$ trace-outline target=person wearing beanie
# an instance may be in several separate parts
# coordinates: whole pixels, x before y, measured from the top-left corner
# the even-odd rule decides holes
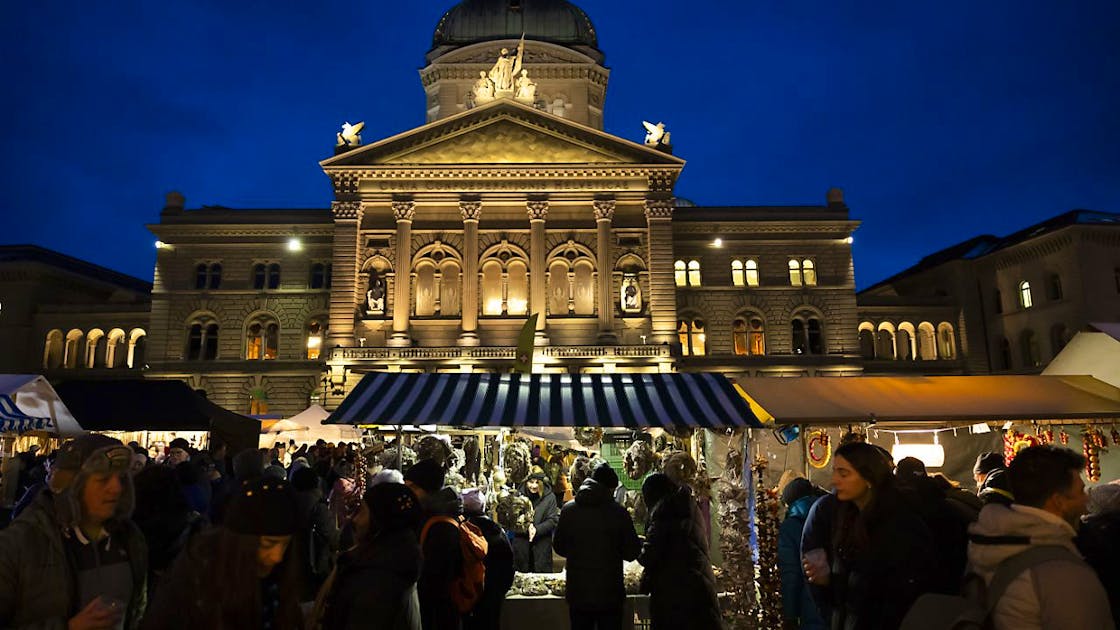
[[[168,454],[164,461],[165,464],[174,468],[183,463],[190,460],[191,456],[191,448],[189,442],[183,438],[175,438],[168,444]]]
[[[296,468],[293,464],[295,471],[290,482],[295,492],[296,539],[305,553],[300,554],[301,582],[301,602],[312,602],[334,565],[334,560],[340,546],[340,532],[322,493],[318,475],[308,467]]]
[[[810,509],[825,492],[803,477],[796,477],[788,482],[782,490],[781,499],[788,509],[779,527],[778,560],[781,581],[782,609],[783,620],[788,627],[796,627],[808,630],[824,630],[827,626],[813,599],[811,589],[802,568],[801,547],[802,535]]]
[[[286,481],[262,478],[244,482],[238,487],[227,509],[222,525],[197,535],[174,563],[143,621],[143,630],[195,630],[199,628],[269,628],[277,630],[303,630],[303,619],[299,606],[300,593],[299,570],[296,554],[305,552],[292,542],[296,531],[295,492]]]
[[[974,478],[978,489],[978,494],[983,485],[988,475],[994,471],[1005,469],[1004,458],[1002,454],[994,452],[982,452],[977,457],[973,469]]]
[[[361,505],[353,520],[357,546],[339,556],[335,576],[319,599],[321,603],[313,617],[319,621],[318,627],[345,630],[375,627],[396,630],[420,630],[422,626],[417,586],[421,568],[421,553],[417,535],[422,511],[419,500],[407,485],[384,481],[365,490]]]
[[[594,467],[589,477],[583,480],[574,499],[563,506],[553,537],[553,546],[557,554],[566,558],[567,581],[565,595],[569,608],[571,628],[616,628],[621,626],[625,599],[623,576],[623,560],[636,560],[642,547],[630,516],[625,508],[614,501],[612,494],[618,483],[618,476],[606,462]]]
[[[650,594],[650,610],[651,628],[657,630],[684,628],[700,630],[722,630],[723,626],[704,529],[704,521],[689,485],[678,485],[663,473],[652,473],[643,482],[642,494],[650,513],[638,562],[643,566],[641,590]]]
[[[45,489],[36,496],[25,512],[0,534],[0,626],[7,628],[37,627],[48,628],[137,628],[145,607],[147,583],[147,549],[140,529],[132,522],[133,492],[129,469],[133,452],[118,440],[98,434],[87,434],[61,445]]]
[[[553,573],[552,552],[552,537],[559,515],[559,508],[547,475],[540,466],[534,466],[529,477],[520,488],[521,494],[529,499],[534,510],[532,522],[528,528],[528,532],[515,534],[513,539],[514,565],[517,571],[529,573]]]
[[[461,625],[462,619],[451,593],[453,582],[463,573],[463,559],[459,528],[444,518],[459,519],[463,513],[461,497],[454,489],[444,486],[446,472],[441,464],[431,459],[421,459],[404,472],[405,483],[419,498],[423,514],[420,539],[423,561],[418,588],[423,625],[426,630],[457,630]]]
[[[482,597],[471,612],[463,617],[463,630],[496,630],[500,628],[501,609],[506,594],[514,581],[514,552],[506,531],[497,523],[486,516],[487,498],[480,488],[469,488],[462,491],[460,495],[463,503],[464,516],[481,531],[487,542],[487,553],[484,560],[485,570],[485,585]]]

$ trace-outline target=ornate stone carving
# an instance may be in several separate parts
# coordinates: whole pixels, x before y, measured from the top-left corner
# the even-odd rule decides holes
[[[466,221],[471,220],[476,221],[480,220],[482,206],[482,202],[477,200],[460,200],[459,205],[460,210],[463,220]]]
[[[396,200],[392,202],[392,207],[394,215],[396,221],[410,221],[413,219],[415,208],[415,202],[411,200]]]
[[[656,125],[647,121],[642,121],[642,124],[646,131],[646,135],[644,141],[644,145],[652,147],[657,147],[663,145],[668,145],[670,141],[670,134],[665,130],[665,126],[663,122],[658,122]]]
[[[616,207],[616,200],[595,200],[593,203],[593,209],[595,218],[597,221],[602,220],[612,220]]]
[[[341,147],[345,146],[356,147],[361,145],[361,138],[360,133],[363,129],[365,124],[364,121],[352,125],[347,120],[341,127],[341,131],[336,134],[337,141],[336,146]]]
[[[534,221],[537,220],[542,221],[546,220],[549,208],[549,202],[546,200],[528,200],[526,205],[530,221]]]
[[[647,219],[671,219],[674,208],[674,203],[672,198],[666,199],[647,199],[645,202],[645,215]]]
[[[528,104],[533,104],[536,97],[537,84],[529,79],[527,70],[522,69],[520,75],[515,82],[516,88],[515,99]]]
[[[655,192],[671,192],[674,184],[674,174],[666,172],[658,172],[647,175],[649,190]]]
[[[362,212],[362,203],[355,201],[333,201],[331,207],[332,217],[336,220],[357,220],[361,218]]]
[[[493,82],[497,92],[512,92],[515,86],[515,78],[522,69],[525,45],[523,35],[515,53],[511,53],[507,48],[502,48],[498,57],[488,74],[489,79]]]
[[[336,195],[356,194],[358,186],[359,174],[351,171],[352,172],[336,172],[330,174]]]

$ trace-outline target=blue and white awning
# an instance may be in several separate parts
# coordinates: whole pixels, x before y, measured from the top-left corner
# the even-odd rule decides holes
[[[463,373],[425,374],[380,372],[367,374],[324,424],[416,425],[425,424],[472,427],[503,427],[524,426],[630,428],[732,428],[761,426],[732,383],[722,375],[709,373],[523,374]]]
[[[48,430],[54,427],[49,417],[32,417],[22,412],[16,405],[12,398],[7,395],[0,394],[0,433],[10,432],[21,433],[32,430]]]

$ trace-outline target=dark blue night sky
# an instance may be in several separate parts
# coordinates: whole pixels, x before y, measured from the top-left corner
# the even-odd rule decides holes
[[[857,282],[864,287],[916,262],[921,256],[979,233],[1005,234],[1075,207],[1120,212],[1120,1],[842,2],[583,0],[612,72],[606,107],[606,131],[640,142],[642,118],[667,123],[677,155],[689,160],[677,193],[703,205],[819,204],[830,186],[843,187],[854,218],[864,221],[855,238]],[[368,143],[424,123],[424,98],[417,73],[437,22],[452,0],[335,2],[331,1],[91,2],[6,2],[0,12],[0,39],[7,90],[3,99],[2,242],[39,244],[150,280],[155,240],[143,224],[156,222],[167,190],[182,190],[190,207],[328,207],[332,190],[316,163],[332,153],[335,132],[342,121],[366,120],[363,138]]]

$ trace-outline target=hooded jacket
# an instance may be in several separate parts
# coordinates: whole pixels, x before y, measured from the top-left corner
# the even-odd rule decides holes
[[[575,498],[563,506],[553,537],[553,545],[556,552],[567,559],[566,571],[567,575],[566,598],[571,608],[583,611],[607,611],[622,607],[625,599],[625,588],[623,580],[623,561],[637,559],[641,544],[628,512],[613,500],[611,491],[593,479],[589,478],[584,480]]]
[[[66,628],[68,619],[79,612],[77,575],[62,540],[76,524],[79,512],[78,497],[84,484],[84,477],[80,474],[69,487],[56,494],[48,490],[41,492],[27,510],[7,528],[0,532],[0,627],[31,630],[62,630]],[[143,536],[139,529],[126,515],[131,512],[131,485],[128,484],[117,509],[118,517],[106,524],[106,529],[124,541],[132,574],[132,589],[124,620],[124,629],[137,628],[146,606],[147,551]]]
[[[801,538],[806,519],[811,508],[819,497],[815,495],[807,495],[795,500],[789,507],[785,518],[779,526],[778,562],[781,576],[781,586],[783,605],[783,615],[785,619],[799,621],[799,627],[806,630],[824,629],[825,623],[813,600],[802,568],[801,555]]]
[[[651,596],[650,600],[651,626],[654,630],[684,628],[699,630],[715,630],[723,628],[716,592],[716,587],[703,530],[702,516],[688,486],[684,486],[661,499],[652,509],[643,545],[638,560],[644,567],[643,582]]]
[[[361,546],[341,555],[338,560],[337,571],[324,613],[322,627],[340,630],[358,630],[374,626],[388,630],[419,630],[422,624],[416,585],[420,575],[421,555],[416,533],[409,529],[399,529],[378,535],[367,548]]]
[[[968,559],[971,570],[989,583],[1001,562],[1033,546],[1050,545],[1064,547],[1070,551],[1069,559],[1042,563],[1022,573],[1011,583],[994,609],[993,622],[996,630],[1043,630],[1106,629],[1114,627],[1105,591],[1093,570],[1082,559],[1073,542],[1075,533],[1073,527],[1057,516],[1042,510],[1017,504],[1009,507],[990,503],[981,510],[978,521],[969,528],[971,537],[968,549]]]

